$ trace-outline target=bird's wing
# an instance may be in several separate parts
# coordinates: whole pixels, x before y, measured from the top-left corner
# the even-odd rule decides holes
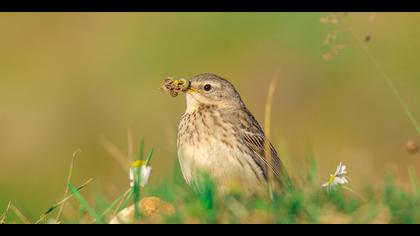
[[[284,189],[292,189],[292,184],[286,169],[284,168],[282,163],[273,145],[267,140],[263,134],[252,134],[248,133],[244,135],[244,140],[247,146],[255,155],[252,157],[255,162],[263,171],[265,178],[268,179],[268,174],[270,170],[274,174],[273,179]]]
[[[254,161],[261,167],[263,171],[265,176],[267,176],[268,172],[267,168],[274,173],[275,176],[280,176],[281,166],[281,162],[279,157],[275,149],[271,143],[267,140],[264,135],[248,133],[245,133],[243,137],[246,145],[255,155]]]
[[[259,166],[262,171],[265,178],[268,179],[270,171],[274,175],[274,179],[278,180],[283,185],[291,186],[291,184],[287,172],[282,163],[277,152],[274,147],[266,137],[263,130],[254,117],[244,106],[241,110],[235,110],[233,114],[230,114],[230,117],[234,117],[237,119],[227,119],[235,122],[235,124],[240,124],[239,126],[237,125],[236,131],[238,135],[239,141],[245,144],[249,151],[254,154],[252,157],[254,162]]]

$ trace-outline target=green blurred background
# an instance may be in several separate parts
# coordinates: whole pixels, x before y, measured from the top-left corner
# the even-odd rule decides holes
[[[200,73],[209,72],[219,74],[234,83],[251,111],[262,124],[264,117],[264,104],[269,83],[276,71],[280,72],[273,105],[272,124],[272,140],[292,173],[303,171],[308,156],[313,154],[319,163],[320,177],[326,180],[341,160],[348,166],[351,187],[358,189],[367,184],[381,185],[387,173],[394,173],[402,186],[408,184],[407,168],[412,167],[419,172],[420,154],[407,154],[405,145],[408,140],[419,138],[397,101],[385,83],[381,75],[346,27],[321,23],[320,19],[329,13],[0,13],[0,210],[11,200],[31,216],[37,216],[62,197],[72,153],[77,149],[82,150],[76,163],[73,181],[76,185],[91,177],[96,181],[90,188],[112,198],[126,190],[129,184],[126,172],[98,141],[103,137],[127,153],[127,130],[130,125],[136,145],[143,136],[147,148],[155,147],[151,185],[171,175],[176,158],[176,136],[178,120],[185,106],[183,97],[173,98],[158,90],[164,78],[168,76],[188,78]],[[349,13],[346,18],[360,37],[371,37],[366,44],[393,81],[415,116],[420,120],[420,72],[418,59],[420,55],[420,14],[396,13]],[[324,60],[322,56],[337,44],[347,46],[330,60]],[[324,39],[331,31],[338,31],[334,44],[324,45]]]

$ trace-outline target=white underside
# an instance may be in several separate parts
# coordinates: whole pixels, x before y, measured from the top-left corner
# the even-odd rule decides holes
[[[209,142],[201,143],[192,149],[190,145],[183,145],[178,147],[178,157],[183,175],[187,183],[191,184],[196,183],[199,177],[199,173],[203,172],[210,175],[215,181],[219,188],[222,192],[233,186],[238,187],[238,186],[249,192],[253,192],[261,186],[261,182],[255,177],[255,173],[251,168],[255,169],[261,179],[263,179],[262,174],[259,170],[257,165],[253,161],[251,157],[220,142],[220,141],[215,131],[215,135],[207,141]],[[242,166],[238,160],[239,158],[242,162]]]

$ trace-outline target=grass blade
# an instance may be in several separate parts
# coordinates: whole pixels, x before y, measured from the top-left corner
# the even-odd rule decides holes
[[[272,78],[270,82],[269,88],[267,94],[265,105],[264,124],[264,131],[266,139],[265,141],[264,139],[264,152],[267,156],[266,155],[266,159],[268,159],[268,166],[271,167],[273,166],[273,159],[272,154],[270,150],[271,122],[272,104],[275,90],[279,74],[279,71],[277,71]],[[268,172],[268,189],[270,197],[273,198],[274,185],[273,180],[273,170],[270,168]]]
[[[154,153],[154,150],[153,147],[146,158],[145,166],[148,166],[151,159]]]
[[[7,215],[10,209],[11,205],[11,201],[10,200],[6,208],[6,209],[2,215],[1,214],[0,220],[0,224],[4,224],[6,221]]]
[[[87,201],[80,193],[76,187],[74,187],[70,182],[68,185],[70,191],[75,197],[79,202],[84,209],[94,218],[96,222],[100,223],[104,223],[104,222],[100,215],[92,208],[90,206]]]
[[[413,168],[409,168],[409,174],[411,187],[413,192],[416,196],[420,196],[420,189],[419,185],[418,180],[415,169]]]
[[[18,218],[25,224],[32,224],[31,220],[29,220],[29,218],[24,215],[19,209],[12,204],[10,205],[12,206],[10,206],[13,211]]]
[[[73,154],[69,170],[66,183],[67,183],[65,191],[64,196],[63,198],[65,199],[69,192],[68,185],[71,181],[73,171],[75,160],[80,152],[81,152],[81,149],[77,149]],[[60,207],[55,220],[57,221],[55,222],[59,222],[59,218],[60,220],[65,204],[65,200],[62,205]],[[48,213],[49,212],[45,213],[48,214]]]
[[[356,41],[373,64],[380,73],[382,78],[387,86],[395,97],[403,110],[408,119],[420,137],[420,125],[414,116],[410,109],[408,105],[402,97],[399,91],[391,78],[370,51],[368,46],[364,44],[361,40],[361,38],[351,26],[349,22],[345,18],[344,21],[346,24],[347,28]]]
[[[129,194],[131,190],[129,188],[127,191],[116,198],[110,205],[107,209],[105,209],[101,215],[101,218],[104,218],[113,208],[117,209],[121,206],[122,202],[126,199],[127,195]]]
[[[139,156],[139,160],[143,160],[144,158],[144,138],[142,138],[140,143]]]
[[[52,206],[43,214],[41,216],[35,223],[35,224],[39,224],[47,215],[58,207],[61,206],[63,206],[65,202],[66,202],[73,197],[73,194],[66,196],[60,201],[54,205]],[[88,185],[94,179],[90,179],[76,189],[78,191],[79,191]],[[58,222],[57,218],[56,217],[56,222]],[[68,186],[67,189],[69,189]]]
[[[126,156],[117,146],[109,142],[105,137],[101,136],[98,141],[109,154],[119,163],[124,170],[128,172],[129,162]]]
[[[138,207],[138,203],[140,199],[140,192],[141,174],[141,168],[135,168],[135,178],[134,184],[132,188],[133,197],[134,207],[134,215],[136,220],[138,220],[140,216]]]
[[[125,197],[124,199],[123,197],[113,213],[114,216],[118,214],[118,212],[127,207],[128,207],[131,201],[132,197],[132,192],[133,194],[131,187],[127,192],[126,196]]]

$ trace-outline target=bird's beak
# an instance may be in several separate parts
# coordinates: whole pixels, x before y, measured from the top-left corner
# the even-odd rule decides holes
[[[196,93],[197,91],[196,90],[192,88],[189,88],[184,92],[192,94],[190,93]]]
[[[186,93],[191,93],[189,94],[194,93],[195,93],[198,91],[191,86],[191,81],[188,80],[185,82],[189,84],[186,86],[186,89],[182,90]]]

